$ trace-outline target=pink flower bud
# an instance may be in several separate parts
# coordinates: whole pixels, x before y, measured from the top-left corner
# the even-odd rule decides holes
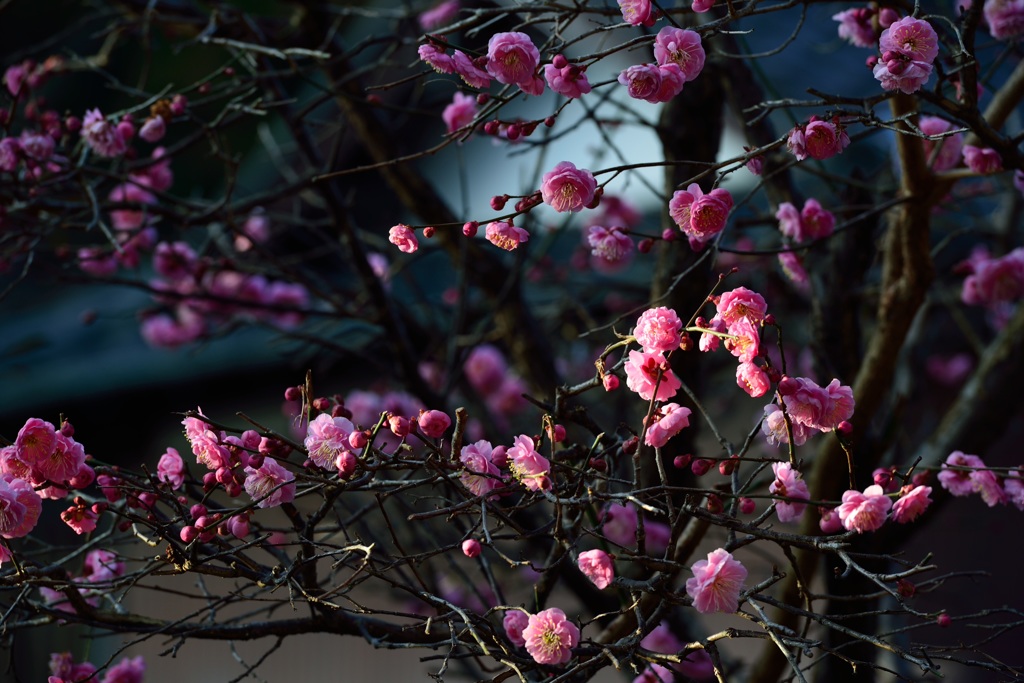
[[[171,101],[170,108],[173,115],[180,116],[184,114],[188,103],[187,99],[184,95],[176,94]]]
[[[937,617],[936,622],[939,627],[946,628],[950,626],[952,622],[951,618],[947,613],[942,613]]]
[[[388,419],[388,425],[393,434],[401,438],[407,436],[410,430],[410,425],[407,418],[395,415],[390,415]]]
[[[888,28],[895,22],[899,20],[899,13],[895,10],[889,7],[885,7],[880,10],[879,15],[879,25],[883,28]]]
[[[638,437],[634,436],[628,439],[624,442],[622,446],[623,452],[627,455],[633,455],[637,450],[639,443]]]
[[[162,116],[153,116],[146,120],[139,132],[140,137],[144,140],[151,143],[155,143],[162,139],[166,133],[166,125]]]
[[[479,223],[475,221],[470,221],[463,224],[463,232],[464,236],[469,237],[473,237],[477,234]]]
[[[756,503],[753,499],[744,497],[739,499],[739,510],[742,514],[747,515],[753,514],[756,509]]]
[[[689,467],[691,463],[692,459],[692,454],[683,454],[675,457],[673,461],[673,465],[678,469],[684,469]]]
[[[116,126],[117,132],[125,141],[129,141],[133,139],[135,135],[135,126],[130,120],[121,120]]]
[[[418,419],[420,429],[424,435],[430,438],[441,438],[446,430],[451,426],[451,420],[448,415],[441,411],[437,410],[429,410],[421,413]]]
[[[364,448],[368,441],[365,433],[357,430],[350,433],[348,437],[349,445],[354,449],[360,449]]]
[[[481,544],[475,539],[466,539],[462,544],[462,551],[464,555],[470,558],[475,558],[479,556],[481,552]]]
[[[564,441],[566,437],[566,432],[564,426],[556,423],[550,431],[549,429],[549,436],[552,442],[556,443],[560,443]]]
[[[208,511],[205,505],[197,503],[190,508],[190,515],[194,520],[206,515]]]
[[[351,451],[343,450],[338,454],[335,463],[340,478],[347,478],[355,471],[357,464],[357,460],[355,456]]]
[[[608,374],[603,377],[602,381],[604,389],[609,392],[614,390],[618,388],[620,382],[617,376],[613,374]]]
[[[853,433],[853,424],[846,420],[842,420],[844,421],[839,422],[836,428],[841,434],[848,436]]]
[[[179,536],[182,541],[187,544],[192,542],[197,538],[198,534],[196,527],[192,526],[185,526],[180,530]]]
[[[493,210],[498,211],[503,210],[509,198],[509,195],[494,195],[490,201],[490,205]]]

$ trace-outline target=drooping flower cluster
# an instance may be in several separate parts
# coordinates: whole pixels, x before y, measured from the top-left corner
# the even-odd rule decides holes
[[[909,94],[918,91],[929,78],[933,69],[932,64],[938,54],[938,35],[928,22],[910,17],[906,17],[893,23],[881,33],[879,40],[880,59],[873,69],[873,74],[885,90],[899,90],[904,93]]]
[[[732,613],[738,610],[739,597],[748,574],[747,569],[726,550],[719,548],[709,553],[706,560],[699,560],[691,568],[694,576],[686,581],[686,591],[693,600],[693,606],[698,612],[705,614],[717,612]]]

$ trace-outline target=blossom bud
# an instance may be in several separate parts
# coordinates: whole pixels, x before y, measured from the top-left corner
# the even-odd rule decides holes
[[[785,375],[778,383],[778,391],[780,395],[785,396],[791,394],[800,388],[800,384],[794,379]]]
[[[706,507],[709,512],[717,514],[722,512],[724,508],[723,502],[719,496],[715,494],[708,494]]]
[[[897,580],[897,591],[899,595],[905,598],[909,598],[914,596],[916,592],[916,588],[915,584],[903,578]]]
[[[194,520],[207,514],[208,511],[205,505],[197,503],[190,508],[190,515],[192,518]]]
[[[889,28],[891,24],[899,20],[899,13],[895,10],[889,7],[885,7],[880,10],[879,15],[879,25],[883,28]]]
[[[462,231],[465,237],[474,237],[478,231],[479,223],[475,221],[470,221],[465,223],[464,223]]]
[[[951,617],[947,613],[942,613],[937,617],[936,622],[939,627],[946,628],[950,626],[952,621]]]
[[[212,516],[203,515],[195,520],[195,528],[199,531],[204,531],[211,527],[215,526],[216,522]]]
[[[623,442],[622,448],[624,453],[627,455],[633,455],[637,450],[639,443],[638,437],[634,436]]]
[[[734,454],[727,460],[719,461],[719,470],[722,475],[729,476],[734,472],[739,463],[739,456]]]
[[[338,455],[335,462],[340,478],[348,478],[356,469],[357,461],[356,456],[350,451],[346,450],[342,450]]]
[[[496,446],[491,453],[491,460],[494,465],[500,468],[503,468],[507,466],[507,447],[503,446]]]
[[[68,437],[72,437],[74,434],[74,428],[70,422],[64,419],[60,426],[60,432],[63,436]]]
[[[510,124],[506,130],[506,136],[511,142],[519,138],[521,134],[521,127],[517,124]]]
[[[462,544],[462,551],[464,555],[470,558],[474,558],[479,556],[481,552],[481,544],[475,539],[466,539]]]
[[[322,412],[326,412],[331,408],[331,403],[329,399],[324,397],[319,397],[314,399],[312,403],[312,407],[316,410]]]
[[[618,388],[620,382],[617,376],[613,374],[606,374],[602,379],[603,386],[605,390],[609,392],[614,390]]]
[[[677,235],[677,230],[672,228],[667,228],[663,230],[661,236],[662,240],[669,242],[676,240]]]
[[[350,446],[355,449],[362,449],[367,444],[367,437],[364,432],[356,430],[350,433],[348,437],[348,441]]]
[[[510,197],[507,194],[503,195],[496,195],[491,198],[490,203],[491,208],[496,211],[501,211],[505,206],[509,198]]]
[[[188,544],[195,540],[198,535],[197,529],[193,526],[184,526],[181,530],[179,534],[180,539],[185,543]]]
[[[645,254],[650,252],[653,246],[653,240],[649,238],[645,238],[638,242],[637,247],[638,252]]]
[[[393,434],[401,438],[407,436],[410,430],[410,425],[407,418],[395,415],[390,415],[388,419],[388,425]]]
[[[560,443],[564,441],[566,437],[565,427],[559,424],[555,424],[548,432],[549,437],[553,443]]]
[[[552,65],[557,69],[564,69],[568,64],[568,60],[561,54],[557,54],[552,60]]]
[[[492,120],[485,123],[483,127],[485,134],[491,135],[495,135],[499,132],[500,122],[496,120]]]
[[[435,233],[435,228],[431,226],[425,226],[422,231],[424,238],[429,239],[433,237]]]
[[[254,469],[259,469],[263,466],[266,456],[263,454],[258,452],[249,454],[249,462],[248,466]]]
[[[157,142],[163,138],[166,132],[166,125],[162,116],[153,116],[146,120],[139,132],[141,138],[146,141],[152,143]]]
[[[743,497],[739,499],[739,510],[742,514],[747,515],[753,514],[756,509],[756,502],[750,498]]]
[[[842,434],[848,436],[853,433],[853,425],[849,421],[843,420],[837,426],[837,430]]]
[[[238,481],[233,481],[226,485],[225,486],[225,491],[229,497],[234,498],[240,496],[243,490],[242,486]]]
[[[172,99],[170,105],[170,111],[175,116],[179,116],[184,114],[188,103],[187,99],[184,95],[176,94]]]
[[[679,347],[681,351],[688,351],[695,347],[691,337],[688,333],[683,333],[680,338],[680,342]]]
[[[873,70],[876,65],[877,65],[878,61],[878,57],[874,55],[866,57],[865,63],[868,69]]]
[[[81,119],[76,116],[68,116],[64,122],[65,129],[70,133],[74,133],[81,129],[82,123]]]
[[[675,457],[673,461],[673,465],[678,469],[684,469],[690,466],[692,459],[692,454],[683,454]]]
[[[596,471],[602,472],[607,471],[607,463],[604,459],[600,458],[591,458],[588,463],[590,467]]]
[[[286,401],[297,401],[301,399],[302,393],[301,387],[295,386],[287,387],[284,393],[284,397]]]
[[[544,125],[549,128],[554,126],[555,121],[555,117],[553,116],[549,116],[544,119]]]
[[[691,465],[691,471],[696,476],[702,476],[708,472],[711,468],[712,462],[706,459],[695,459]]]
[[[490,95],[487,93],[479,93],[476,98],[478,105],[483,105],[487,103],[490,99]]]

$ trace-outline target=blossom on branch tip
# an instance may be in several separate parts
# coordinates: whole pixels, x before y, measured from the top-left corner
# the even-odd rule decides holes
[[[622,14],[624,21],[634,26],[646,25],[647,26],[652,26],[654,22],[652,14],[652,4],[650,0],[616,0]]]
[[[557,608],[549,608],[529,617],[527,626],[522,633],[528,653],[540,664],[564,664],[572,658],[571,649],[578,644],[580,635],[578,627],[567,619],[563,611]]]
[[[572,212],[581,210],[593,201],[597,186],[596,180],[591,172],[585,169],[578,169],[572,162],[564,161],[556,165],[554,169],[543,175],[540,191],[544,202],[559,212]]]
[[[716,612],[732,613],[738,610],[739,595],[748,574],[746,568],[727,551],[720,548],[709,553],[706,560],[699,560],[691,568],[694,576],[686,581],[686,591],[693,600],[693,606],[699,613],[706,614]]]
[[[419,247],[418,241],[413,231],[407,225],[400,224],[392,227],[389,231],[389,242],[397,246],[399,250],[405,253],[413,253],[417,251]]]

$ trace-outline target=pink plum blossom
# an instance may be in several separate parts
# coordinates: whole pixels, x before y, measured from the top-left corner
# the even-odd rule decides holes
[[[652,25],[652,4],[650,0],[616,0],[622,14],[624,21],[634,26],[647,25]]]
[[[706,328],[709,332],[702,332],[698,343],[698,347],[701,352],[712,352],[718,349],[721,341],[721,337],[714,333],[727,333],[727,324],[716,314],[707,324]]]
[[[459,0],[444,0],[430,9],[421,13],[417,19],[421,29],[427,32],[435,30],[452,22],[458,14],[460,8],[460,4]]]
[[[504,221],[495,221],[488,224],[485,229],[485,238],[490,242],[496,246],[507,251],[514,251],[520,244],[528,241],[530,237],[529,232],[522,228],[515,226],[510,222]]]
[[[462,79],[465,83],[471,87],[478,88],[485,88],[489,86],[491,79],[490,74],[480,67],[484,64],[484,58],[474,60],[460,50],[455,50],[451,58],[454,70]],[[540,82],[541,88],[544,82]],[[540,94],[536,92],[532,94]]]
[[[662,101],[659,97],[662,81],[661,71],[656,64],[632,65],[619,74],[617,81],[627,87],[627,93],[631,98],[643,100],[652,103],[657,103]]]
[[[756,398],[763,396],[767,393],[770,388],[771,384],[770,378],[765,370],[753,362],[740,362],[737,367],[736,375],[737,385],[741,388],[751,397]]]
[[[308,424],[304,443],[311,461],[318,466],[330,470],[335,469],[335,463],[340,452],[349,449],[348,437],[355,429],[354,423],[343,417],[333,417],[323,412]]]
[[[599,589],[607,588],[612,582],[615,576],[613,559],[604,551],[597,548],[580,553],[578,557],[578,566],[581,572]]]
[[[508,371],[508,366],[504,356],[497,348],[491,345],[484,344],[473,348],[468,355],[463,366],[463,370],[473,389],[479,394],[486,397],[498,391],[504,381]]]
[[[685,191],[675,191],[669,205],[670,215],[679,228],[690,240],[692,246],[699,248],[724,229],[733,201],[731,194],[727,190],[716,188],[706,195],[696,183],[691,183]]]
[[[185,470],[185,464],[176,448],[168,447],[165,453],[161,455],[157,467],[157,478],[161,481],[170,485],[173,490],[180,488],[184,484]]]
[[[499,471],[492,460],[493,449],[491,443],[487,441],[482,440],[463,446],[460,456],[460,461],[465,469],[460,475],[460,482],[476,496],[487,496],[496,488],[502,485]]]
[[[649,401],[653,398],[659,401],[667,400],[673,396],[681,386],[681,382],[671,369],[663,355],[659,353],[647,353],[635,351],[630,351],[625,367],[627,378],[627,386],[644,400]]]
[[[777,496],[801,500],[809,500],[809,490],[806,483],[799,472],[793,469],[791,464],[787,462],[778,462],[771,465],[776,479],[769,485],[769,491]],[[781,522],[791,522],[798,521],[806,508],[806,504],[793,501],[786,501],[778,500],[775,504],[778,517]]]
[[[524,434],[515,438],[514,445],[507,450],[509,468],[515,478],[521,482],[530,491],[548,490],[551,488],[550,471],[550,462],[539,453],[535,448],[533,440],[528,436]]]
[[[700,35],[696,31],[682,29],[671,26],[666,26],[660,30],[655,39],[654,46],[654,56],[658,65],[676,64],[681,69],[685,83],[695,80],[702,70],[705,62],[706,55],[701,43]]]
[[[993,37],[999,40],[1005,40],[1019,37],[1024,34],[1024,0],[985,0],[983,8],[984,16],[990,32]]]
[[[605,510],[603,515],[601,533],[611,542],[624,547],[628,547],[634,544],[638,522],[636,509],[629,505],[609,505]]]
[[[554,169],[543,175],[541,187],[541,192],[544,202],[559,212],[572,212],[581,210],[593,201],[597,185],[596,181],[592,173],[585,169],[577,169],[575,165],[567,161],[563,161],[556,165]]]
[[[681,92],[686,81],[684,71],[676,64],[672,62],[658,66],[660,81],[659,88],[653,99],[657,102],[668,102]]]
[[[293,474],[273,458],[267,457],[258,469],[248,466],[244,470],[246,477],[244,483],[244,488],[247,494],[256,502],[259,508],[275,507],[294,500],[296,489]]]
[[[1006,503],[1006,498],[1005,493],[995,473],[988,469],[977,469],[969,473],[969,477],[973,491],[979,493],[986,504],[990,507]]]
[[[942,487],[954,496],[965,496],[975,491],[974,483],[971,477],[971,471],[951,468],[986,468],[985,464],[979,456],[966,454],[960,451],[953,451],[947,458],[938,474],[938,479]]]
[[[892,517],[898,523],[907,523],[913,521],[921,515],[931,503],[930,495],[932,491],[932,487],[919,485],[904,494],[893,504]]]
[[[54,149],[54,139],[48,135],[29,130],[24,130],[20,136],[19,143],[21,150],[27,158],[31,159],[37,162],[45,162],[53,155]]]
[[[778,254],[778,261],[783,272],[787,277],[799,291],[806,292],[810,291],[810,283],[809,276],[800,257],[797,253],[790,251],[783,251]]]
[[[523,633],[529,624],[530,615],[518,610],[507,610],[503,618],[503,625],[506,635],[513,644],[519,647],[525,646],[526,642]]]
[[[88,146],[97,154],[104,157],[114,157],[122,155],[127,150],[127,144],[122,134],[116,125],[108,121],[98,109],[87,110],[82,123],[81,134]]]
[[[832,16],[833,20],[839,22],[838,31],[839,37],[858,47],[870,48],[875,46],[877,39],[877,32],[874,27],[872,21],[875,12],[872,8],[862,7],[845,10]]]
[[[781,203],[775,217],[779,220],[780,231],[786,236],[797,242],[801,242],[819,239],[832,234],[835,223],[834,215],[822,207],[818,201],[812,198],[806,201],[801,212],[797,213],[795,207],[787,202]]]
[[[166,122],[163,116],[157,115],[148,118],[144,123],[139,132],[139,136],[147,142],[154,143],[158,142],[166,135]]]
[[[686,581],[686,592],[693,600],[693,606],[699,613],[706,614],[716,612],[732,613],[738,610],[739,595],[748,574],[746,568],[727,551],[720,548],[709,553],[706,560],[699,560],[691,568],[694,576]]]
[[[760,353],[760,337],[757,327],[748,318],[742,317],[728,327],[729,337],[724,339],[725,348],[742,363],[751,363]]]
[[[938,36],[930,24],[926,21],[909,17],[905,17],[894,22],[880,34],[879,47],[881,52],[894,51],[910,60],[930,63],[938,56]]]
[[[1008,502],[1012,502],[1018,510],[1024,511],[1024,479],[1022,479],[1018,470],[1013,470],[1009,472],[1004,480],[1004,493]]]
[[[30,466],[42,461],[50,456],[56,446],[57,433],[52,423],[38,418],[29,418],[21,428],[18,433],[14,444],[18,459]]]
[[[810,379],[787,377],[779,383],[779,391],[782,396],[791,419],[800,423],[807,427],[824,432],[833,431],[839,423],[848,420],[852,417],[855,405],[851,387],[840,384],[838,379],[833,379],[827,387],[822,388]]]
[[[418,54],[421,60],[426,63],[438,73],[447,74],[454,73],[456,68],[455,64],[452,57],[446,53],[444,49],[432,42],[428,42],[418,47]]]
[[[22,505],[24,509],[18,522],[4,531],[0,531],[0,536],[7,538],[19,538],[28,535],[35,527],[40,517],[42,509],[41,492],[37,492],[31,483],[12,474],[6,473],[0,476],[0,481],[6,483],[8,490],[12,492],[16,501]]]
[[[538,664],[564,664],[572,658],[571,649],[578,644],[580,635],[578,627],[567,619],[563,611],[557,608],[549,608],[529,617],[528,624],[522,633],[527,651]]]
[[[717,301],[717,317],[722,320],[730,331],[742,321],[745,320],[754,325],[761,325],[767,313],[767,305],[763,296],[745,287],[739,287],[722,294]]]
[[[1002,302],[1012,302],[1024,296],[1024,247],[1018,247],[1004,256],[993,259],[979,252],[979,257],[970,259],[967,266],[971,273],[964,281],[960,299],[967,305],[992,305]]]
[[[770,404],[764,407],[765,416],[761,426],[769,445],[780,445],[789,443],[789,434],[783,412],[777,404]],[[793,443],[798,446],[803,445],[811,435],[810,428],[799,422],[791,419],[790,424],[793,435]]]
[[[26,512],[26,507],[18,498],[18,492],[12,488],[5,477],[0,477],[0,536],[7,538],[12,537],[17,529],[22,525]]]
[[[544,65],[544,77],[549,87],[554,91],[566,97],[574,99],[591,92],[591,86],[582,67],[576,64],[569,63],[559,69],[553,64]]]
[[[675,403],[668,403],[661,406],[653,416],[653,420],[647,427],[645,435],[645,443],[649,446],[657,448],[663,447],[669,439],[673,437],[683,429],[689,426],[689,418],[692,412],[689,408],[683,407]]]
[[[855,490],[847,490],[842,497],[842,503],[835,509],[846,530],[861,533],[869,531],[875,531],[883,525],[892,506],[892,501],[885,494],[881,486],[873,485],[865,489],[863,493]]]
[[[108,669],[101,682],[102,683],[143,683],[143,679],[146,666],[142,656],[138,656],[133,658],[125,658],[113,666]]]
[[[0,171],[12,173],[16,170],[21,153],[20,144],[16,138],[6,137],[0,140]]]
[[[469,126],[478,114],[477,98],[460,92],[456,92],[451,103],[446,106],[442,113],[442,118],[446,125],[448,134],[453,135],[465,127]]]
[[[985,175],[997,173],[1003,170],[1002,159],[998,152],[991,148],[982,148],[972,145],[963,145],[962,149],[962,153],[965,164],[972,172]]]
[[[527,34],[519,32],[496,33],[489,39],[486,69],[488,73],[501,83],[515,85],[528,92],[535,88],[534,83],[537,79],[535,74],[540,62],[540,52]]]
[[[674,310],[666,307],[658,307],[645,310],[639,318],[633,331],[633,335],[646,353],[668,352],[678,348],[681,340],[680,332],[683,324]]]
[[[813,115],[808,123],[796,126],[790,133],[787,140],[787,146],[797,159],[802,161],[808,157],[818,160],[823,160],[841,153],[849,144],[850,140],[843,126],[837,122],[824,121]]]
[[[421,413],[418,418],[418,424],[422,433],[430,438],[441,438],[446,430],[451,426],[451,420],[449,416],[443,412],[438,410],[429,410]]]
[[[599,225],[593,225],[587,228],[586,239],[591,249],[592,263],[600,270],[612,270],[626,265],[630,260],[633,254],[634,245],[624,228],[618,227],[606,228]]]
[[[85,503],[72,505],[62,512],[60,516],[63,521],[77,534],[90,533],[96,529],[99,514]]]
[[[821,515],[819,522],[819,527],[823,533],[829,534],[838,533],[844,528],[842,522],[835,508],[825,508],[823,507],[818,509]]]
[[[949,133],[958,128],[954,124],[938,117],[930,116],[921,116],[918,125],[921,132],[930,137],[923,139],[925,154],[935,171],[947,171],[957,166],[960,162],[964,139],[963,132]],[[934,141],[931,137],[939,137]]]
[[[417,251],[419,247],[418,241],[413,231],[407,225],[400,224],[392,227],[389,231],[389,242],[397,246],[399,250],[405,253],[413,253]]]

